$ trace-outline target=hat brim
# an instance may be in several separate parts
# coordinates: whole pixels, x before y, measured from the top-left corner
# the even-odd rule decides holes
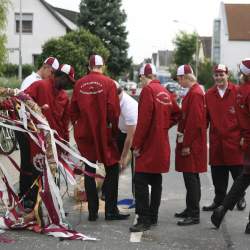
[[[75,83],[76,81],[74,78],[68,75],[68,76],[72,83]]]

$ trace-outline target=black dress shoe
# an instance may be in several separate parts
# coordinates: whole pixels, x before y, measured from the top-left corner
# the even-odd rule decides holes
[[[92,214],[89,214],[88,219],[88,221],[96,221],[98,218],[98,214],[96,213]]]
[[[238,201],[236,205],[238,210],[241,211],[245,209],[246,207],[246,202],[244,197],[242,198]]]
[[[214,211],[218,206],[219,208],[219,204],[217,204],[213,202],[211,205],[207,206],[203,206],[202,210],[205,211]]]
[[[142,223],[144,222],[138,222],[138,223],[130,227],[130,232],[141,232],[146,231],[150,229],[150,224]]]
[[[222,206],[220,206],[216,209],[215,209],[211,216],[211,221],[216,228],[219,228],[222,221],[225,215],[226,211],[224,207]]]
[[[250,234],[250,222],[248,222],[247,226],[246,224],[245,234]]]
[[[174,217],[179,218],[187,218],[188,216],[187,210],[185,210],[179,213],[175,213],[174,216]]]
[[[158,217],[151,217],[150,220],[150,225],[152,226],[156,226],[158,223]]]
[[[200,219],[198,218],[190,217],[186,217],[188,218],[184,218],[183,220],[177,222],[177,225],[182,226],[187,226],[191,225],[198,224],[200,223]]]
[[[105,220],[124,220],[129,219],[127,218],[131,215],[129,214],[127,214],[113,213],[109,213],[105,214]]]

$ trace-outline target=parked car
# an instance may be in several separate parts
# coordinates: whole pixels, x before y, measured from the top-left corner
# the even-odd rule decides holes
[[[178,104],[181,104],[181,102],[183,98],[186,94],[187,93],[187,89],[180,86],[176,81],[173,80],[164,84],[163,85],[166,89],[174,95]]]
[[[120,86],[126,91],[127,91],[128,94],[132,95],[136,95],[137,87],[137,83],[132,81],[119,81]]]
[[[161,83],[162,84],[166,83],[170,81],[172,81],[171,76],[171,75],[168,71],[162,70],[158,70],[156,76],[156,77]]]

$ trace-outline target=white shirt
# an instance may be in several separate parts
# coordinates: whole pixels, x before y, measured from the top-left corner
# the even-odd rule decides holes
[[[217,87],[219,94],[221,97],[222,99],[226,91],[227,87],[223,89],[222,89],[218,87]]]
[[[29,87],[33,82],[40,80],[42,80],[41,76],[35,72],[31,72],[33,73],[31,74],[24,79],[21,85],[20,89],[23,91]]]
[[[123,90],[122,95],[122,96],[120,100],[120,104],[121,112],[120,114],[118,127],[123,133],[127,133],[127,129],[126,126],[131,125],[135,125],[137,124],[138,112],[138,105],[137,101],[125,92]]]

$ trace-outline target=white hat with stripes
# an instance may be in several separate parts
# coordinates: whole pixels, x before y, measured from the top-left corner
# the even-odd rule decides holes
[[[58,60],[54,57],[47,57],[49,58],[45,59],[44,64],[46,64],[52,66],[52,67],[54,70],[58,70],[59,66],[59,64]]]

